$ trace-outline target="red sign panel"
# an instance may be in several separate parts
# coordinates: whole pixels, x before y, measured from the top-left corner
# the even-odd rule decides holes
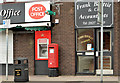
[[[42,5],[40,4],[36,4],[32,6],[31,6],[29,10],[29,16],[34,19],[40,19],[44,17],[45,15],[46,8]]]
[[[50,45],[51,43],[51,31],[49,30],[47,31],[35,31],[35,60],[48,60],[48,58],[38,58],[39,54],[38,56],[38,43],[41,44],[39,43],[43,44],[41,43],[47,43],[47,40],[44,39],[48,39],[50,41],[48,41]],[[38,42],[38,40],[39,40],[39,41]]]
[[[47,44],[47,40],[43,39],[42,39],[38,41],[40,42],[38,43],[43,44]]]

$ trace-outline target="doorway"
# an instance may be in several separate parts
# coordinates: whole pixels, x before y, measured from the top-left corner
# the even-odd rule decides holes
[[[93,29],[77,29],[76,32],[76,74],[86,74],[84,75],[91,74],[100,74],[100,44],[101,46],[100,42],[101,40],[100,33],[101,35],[100,29],[95,29],[91,28]],[[103,69],[104,74],[108,75],[109,74],[113,74],[113,67],[112,62],[113,64],[112,60],[113,54],[113,29],[104,29],[103,36],[104,34],[103,41],[103,50],[104,48],[103,55],[104,53],[103,62],[103,68],[104,70]]]
[[[112,60],[113,62],[113,33],[112,29],[104,29],[103,34],[103,71],[104,75],[113,75],[113,65],[111,64],[113,64]],[[99,29],[97,30],[95,31],[97,31],[96,36],[97,34],[96,38],[97,36],[96,40],[97,44],[96,45],[96,60],[97,58],[96,63],[97,63],[96,67],[97,69],[96,70],[96,74],[100,74],[100,70],[101,64],[100,65],[101,61],[100,58],[100,54],[101,48],[100,50],[101,46],[101,33]]]
[[[76,32],[76,52],[77,56],[76,54],[77,64],[77,74],[95,74],[95,48],[94,50],[95,46],[95,42],[94,44],[95,40],[95,35],[94,37],[95,30],[93,29],[78,29]]]

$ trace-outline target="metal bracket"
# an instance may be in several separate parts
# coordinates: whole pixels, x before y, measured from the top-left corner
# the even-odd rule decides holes
[[[53,6],[56,6],[56,8],[58,11],[58,15],[60,15],[60,6],[64,4],[59,1],[61,0],[53,0],[49,3]]]
[[[59,3],[61,4],[55,4],[56,6],[57,11],[58,9],[58,15],[60,15],[60,5],[63,5],[63,3]]]

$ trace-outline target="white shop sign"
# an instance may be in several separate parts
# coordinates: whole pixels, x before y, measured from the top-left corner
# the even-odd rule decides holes
[[[45,14],[46,9],[47,10],[50,10],[50,1],[45,1],[41,2],[35,2],[29,3],[25,3],[25,22],[30,22],[43,21],[50,21],[50,15]]]

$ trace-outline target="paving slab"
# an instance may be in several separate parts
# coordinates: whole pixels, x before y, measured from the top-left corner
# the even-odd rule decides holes
[[[65,83],[67,82],[68,83],[74,83],[72,82],[79,83],[99,83],[100,81],[100,76],[64,76],[54,77],[50,77],[42,75],[32,75],[34,76],[29,76],[29,80],[30,82],[28,83],[40,82],[44,82],[45,83],[50,82],[55,83],[59,82],[58,83],[60,82]],[[104,83],[115,83],[120,81],[119,77],[117,76],[105,76],[103,77]],[[6,80],[6,76],[1,76],[2,78],[3,83],[7,83],[5,82],[9,83],[13,83],[14,79],[14,76],[8,76],[8,80]]]
[[[100,81],[36,81],[24,82],[18,82],[8,81],[4,81],[0,83],[101,83]],[[112,81],[106,81],[102,83],[118,83],[119,82],[114,81],[110,82]]]

